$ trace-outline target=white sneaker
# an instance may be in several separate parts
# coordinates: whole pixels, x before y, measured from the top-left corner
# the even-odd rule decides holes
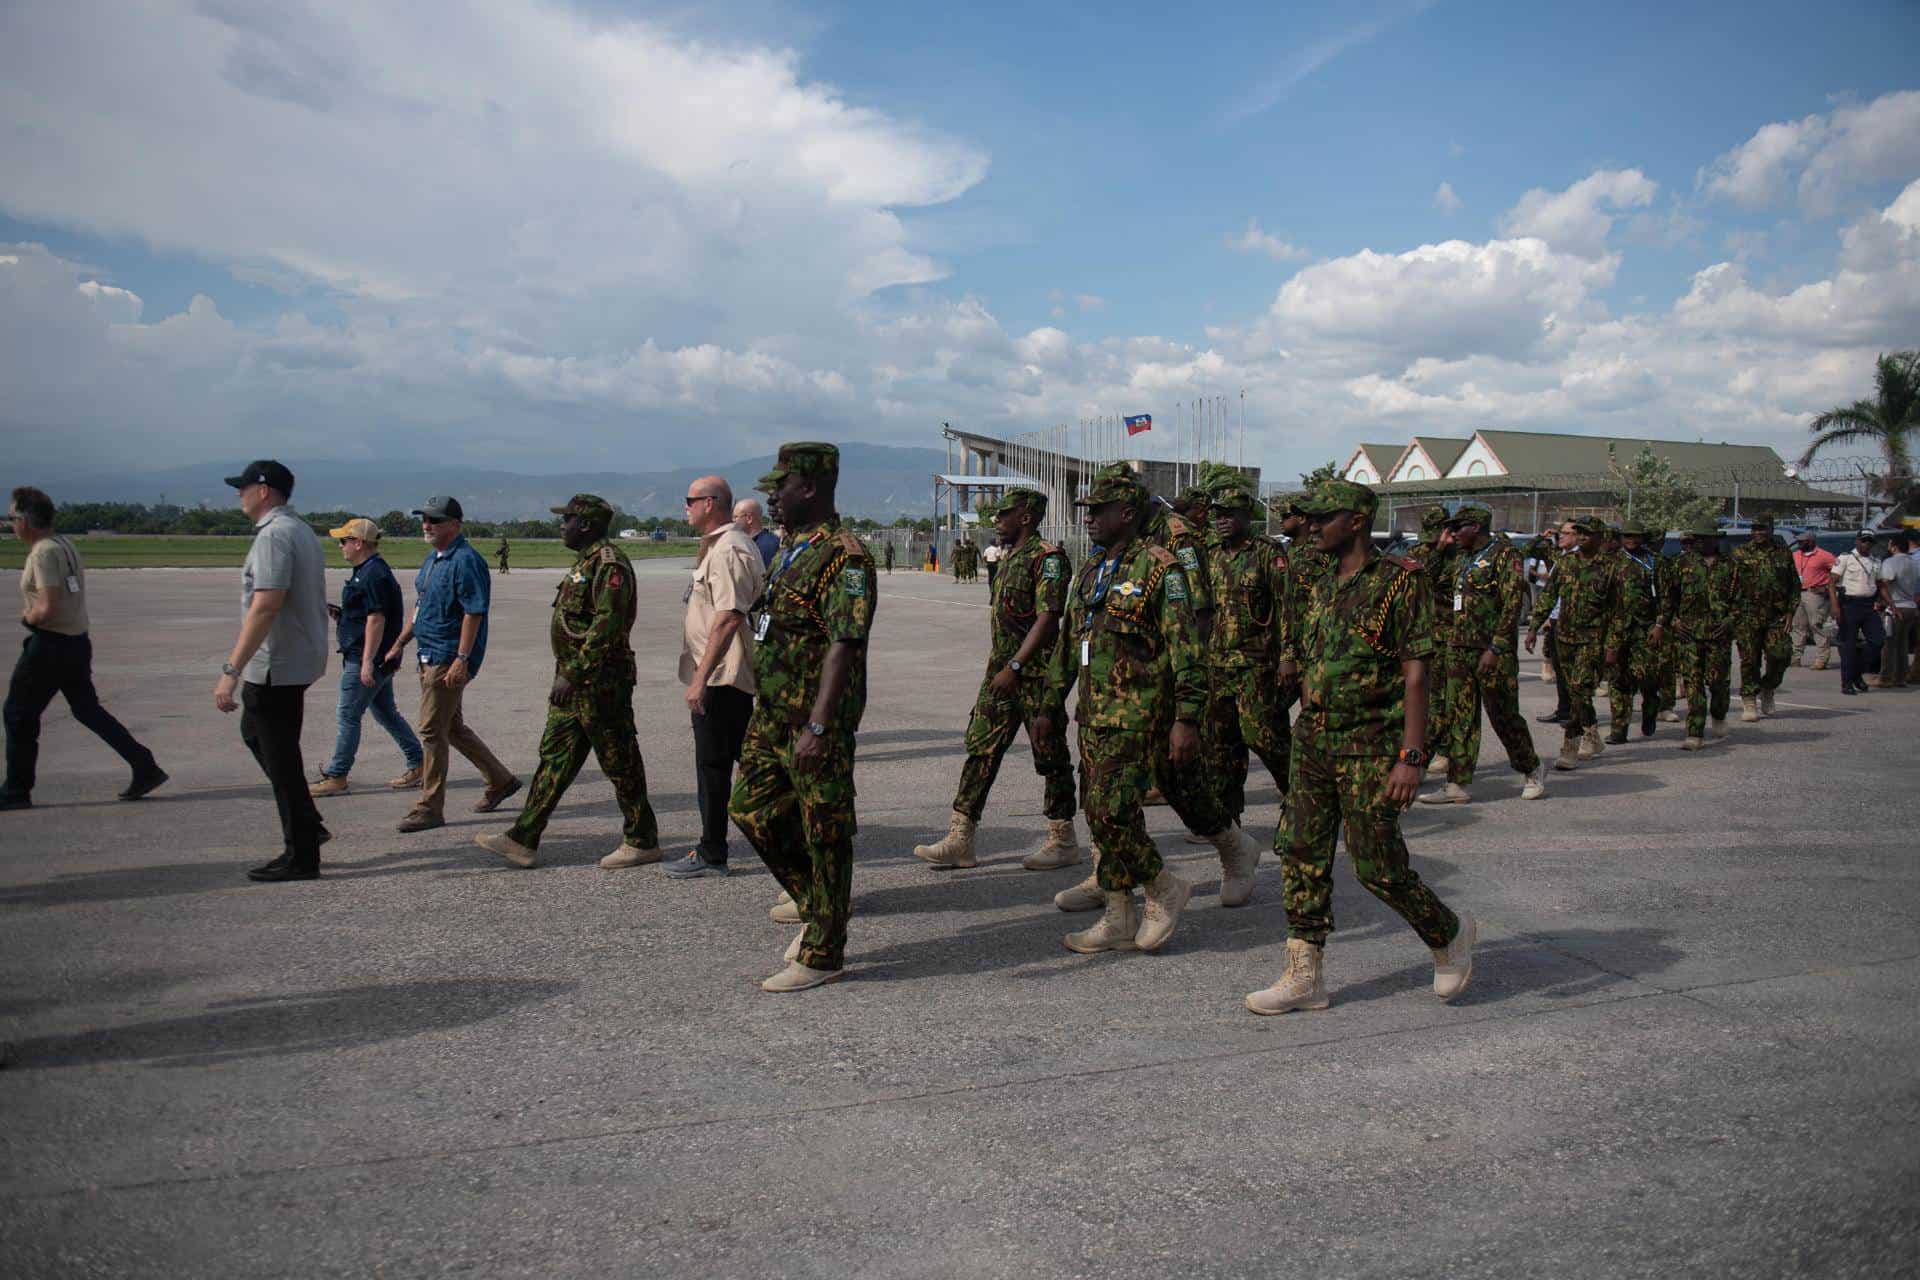
[[[1421,794],[1418,798],[1421,803],[1434,805],[1470,803],[1471,797],[1467,789],[1453,782],[1447,782],[1443,787]]]
[[[1534,771],[1526,775],[1520,798],[1524,800],[1535,800],[1543,797],[1546,791],[1544,767],[1537,767]]]
[[[1477,937],[1477,924],[1469,913],[1461,912],[1458,917],[1459,927],[1457,934],[1447,947],[1432,949],[1435,964],[1434,993],[1443,1001],[1450,1001],[1458,997],[1466,988],[1472,972],[1472,951]]]

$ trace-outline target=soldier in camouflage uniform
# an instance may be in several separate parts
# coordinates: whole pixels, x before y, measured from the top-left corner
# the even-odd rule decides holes
[[[1634,699],[1639,694],[1642,706],[1641,735],[1650,737],[1655,731],[1665,665],[1661,647],[1652,643],[1651,630],[1658,623],[1663,575],[1662,557],[1644,545],[1647,534],[1643,525],[1631,521],[1622,526],[1617,565],[1621,583],[1620,596],[1622,619],[1614,660],[1608,665],[1610,726],[1607,742],[1617,744],[1627,743]]]
[[[1411,561],[1375,552],[1369,537],[1377,498],[1370,488],[1346,480],[1327,481],[1305,502],[1319,548],[1334,559],[1335,568],[1306,584],[1299,628],[1287,635],[1281,675],[1300,675],[1302,708],[1294,736],[1291,831],[1283,866],[1288,924],[1288,970],[1273,986],[1246,996],[1247,1008],[1262,1015],[1328,1007],[1322,960],[1325,940],[1332,931],[1332,877],[1335,842],[1342,823],[1357,879],[1411,925],[1434,954],[1434,993],[1450,1001],[1467,986],[1476,931],[1471,915],[1456,916],[1413,872],[1399,825],[1400,813],[1415,797],[1425,765],[1426,674],[1432,653],[1432,604],[1425,577]]]
[[[1447,511],[1435,506],[1424,512],[1421,519],[1421,536],[1417,543],[1406,551],[1405,558],[1415,563],[1427,577],[1430,593],[1434,600],[1450,599],[1446,584],[1452,562],[1450,535],[1447,526]],[[1434,673],[1434,698],[1430,699],[1427,740],[1434,747],[1429,773],[1446,774],[1450,763],[1446,756],[1446,746],[1454,739],[1445,718],[1450,707],[1439,696],[1441,684],[1437,663]],[[1435,609],[1435,654],[1444,655],[1447,650],[1446,632],[1453,621],[1450,610]]]
[[[1448,573],[1434,597],[1436,613],[1449,614],[1449,625],[1436,629],[1439,689],[1429,703],[1440,710],[1437,730],[1431,719],[1427,733],[1437,758],[1447,758],[1446,785],[1419,797],[1426,804],[1468,803],[1480,748],[1483,704],[1514,770],[1524,776],[1522,800],[1544,796],[1544,773],[1518,702],[1517,630],[1526,590],[1519,556],[1507,541],[1488,537],[1492,511],[1481,505],[1460,507],[1446,522],[1451,550]]]
[[[788,993],[833,981],[842,974],[849,914],[855,813],[854,750],[867,692],[867,644],[876,603],[877,573],[868,547],[842,525],[833,505],[840,455],[831,443],[782,444],[775,467],[757,482],[784,531],[762,600],[754,612],[756,702],[745,740],[728,812],[795,905],[804,926],[787,950],[787,968],[762,982],[763,990]]]
[[[1772,712],[1774,696],[1794,655],[1788,626],[1800,599],[1799,577],[1790,552],[1774,542],[1772,517],[1763,515],[1753,518],[1750,540],[1735,550],[1730,558],[1736,570],[1733,637],[1739,655],[1742,720],[1751,723]]]
[[[1035,489],[1017,485],[981,514],[993,521],[1004,554],[990,588],[990,649],[986,671],[965,734],[966,757],[947,836],[932,845],[915,846],[914,855],[940,868],[974,867],[976,829],[1004,756],[1024,724],[1032,749],[1035,768],[1044,780],[1048,839],[1021,864],[1031,870],[1057,869],[1079,861],[1080,851],[1074,829],[1075,798],[1072,761],[1066,745],[1064,708],[1051,700],[1054,690],[1048,678],[1062,634],[1060,625],[1071,580],[1069,558],[1060,546],[1040,538],[1036,531],[1047,510],[1047,496]]]
[[[1679,685],[1680,676],[1679,665],[1670,632],[1666,641],[1657,648],[1661,665],[1657,679],[1659,687],[1659,720],[1668,723],[1680,723],[1685,718],[1676,710],[1680,700],[1691,695]],[[1678,555],[1685,555],[1693,551],[1695,541],[1693,532],[1690,527],[1677,533]],[[1676,558],[1662,555],[1662,589],[1664,594],[1666,576],[1672,572]]]
[[[1158,950],[1170,939],[1192,887],[1165,868],[1145,828],[1142,804],[1151,780],[1168,767],[1190,767],[1201,755],[1200,723],[1206,712],[1204,643],[1195,614],[1189,577],[1177,554],[1142,537],[1139,524],[1150,503],[1146,489],[1123,463],[1099,471],[1083,499],[1087,531],[1100,552],[1081,569],[1068,602],[1069,640],[1058,651],[1052,679],[1058,706],[1077,681],[1081,686],[1077,709],[1084,802],[1105,914],[1091,929],[1066,935],[1065,946],[1081,954],[1112,950]],[[1237,834],[1223,814],[1202,804],[1195,817],[1213,822],[1208,830]],[[1131,894],[1135,887],[1145,888],[1145,911],[1137,916]]]
[[[1284,827],[1290,747],[1289,723],[1281,702],[1277,666],[1290,590],[1286,553],[1270,541],[1249,536],[1256,496],[1247,482],[1234,474],[1217,478],[1210,493],[1215,541],[1209,559],[1214,617],[1207,650],[1210,687],[1207,731],[1208,767],[1219,784],[1225,810],[1236,823],[1244,810],[1249,750],[1258,755],[1281,793],[1281,823]]]
[[[556,806],[592,750],[611,784],[624,819],[623,843],[600,862],[610,870],[659,861],[661,853],[631,706],[637,671],[629,637],[638,607],[629,557],[606,536],[614,513],[611,505],[595,495],[579,494],[554,512],[562,516],[562,540],[579,557],[561,583],[554,604],[549,636],[557,668],[549,695],[550,709],[539,749],[539,762],[524,809],[514,824],[504,832],[477,836],[476,843],[524,869],[537,865],[536,849]]]
[[[1690,696],[1684,750],[1698,750],[1726,736],[1725,720],[1730,700],[1731,641],[1737,573],[1730,559],[1721,553],[1721,533],[1710,520],[1694,527],[1694,547],[1672,561],[1663,586],[1661,621],[1654,634],[1657,644],[1671,636],[1673,655]]]
[[[1619,569],[1615,558],[1603,555],[1600,546],[1605,527],[1596,519],[1577,520],[1578,548],[1557,561],[1547,589],[1535,604],[1525,644],[1527,652],[1533,653],[1541,627],[1552,617],[1558,666],[1565,674],[1569,686],[1570,714],[1555,769],[1570,770],[1602,752],[1594,702],[1602,672],[1610,665],[1609,655],[1616,656],[1621,624]]]

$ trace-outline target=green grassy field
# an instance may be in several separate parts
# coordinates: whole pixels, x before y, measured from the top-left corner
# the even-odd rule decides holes
[[[115,535],[111,536],[77,536],[73,540],[88,568],[241,567],[252,539],[242,536]],[[511,568],[566,568],[575,558],[559,540],[515,540],[511,542]],[[417,569],[427,549],[424,540],[416,538],[387,538],[381,553],[395,569]],[[626,540],[619,544],[632,559],[693,556],[693,542]],[[15,539],[0,540],[0,569],[20,569],[24,559],[24,546]],[[496,539],[475,544],[493,567]],[[344,566],[335,548],[328,547],[328,567]]]

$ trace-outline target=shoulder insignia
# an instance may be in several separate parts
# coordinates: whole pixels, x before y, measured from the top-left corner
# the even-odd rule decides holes
[[[1284,552],[1279,552],[1274,555],[1272,563],[1272,567],[1282,572],[1288,572],[1290,568],[1288,557]]]
[[[1056,543],[1039,540],[1039,554],[1044,557],[1063,553],[1063,547]]]
[[[1405,571],[1412,572],[1420,572],[1421,566],[1416,562],[1403,556],[1392,554],[1382,554],[1381,559],[1394,565]]]
[[[1182,534],[1188,534],[1192,532],[1192,526],[1182,517],[1176,514],[1168,514],[1167,519],[1167,527],[1170,536],[1178,536]]]
[[[619,554],[616,548],[610,544],[603,544],[598,553],[598,558],[603,565],[613,565],[618,563]]]
[[[867,548],[852,531],[842,529],[835,535],[834,540],[842,549],[850,554],[867,554]]]
[[[1177,556],[1163,547],[1156,545],[1151,545],[1146,548],[1148,556],[1163,567],[1173,567],[1179,563]]]

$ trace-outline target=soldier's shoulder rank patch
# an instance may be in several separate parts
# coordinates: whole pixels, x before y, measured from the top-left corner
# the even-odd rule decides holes
[[[1385,554],[1380,558],[1404,571],[1415,572],[1420,571],[1421,566],[1416,562],[1403,556],[1391,554]]]
[[[841,577],[842,589],[849,597],[864,597],[866,593],[865,572],[860,568],[850,566],[842,569]]]
[[[1184,573],[1176,570],[1167,572],[1163,580],[1167,599],[1174,601],[1185,601],[1188,597],[1186,578]]]
[[[842,530],[835,535],[834,540],[839,547],[850,554],[866,555],[867,549],[855,534],[847,530]]]
[[[1041,556],[1055,556],[1063,553],[1063,548],[1060,544],[1039,540],[1039,546]]]
[[[1149,556],[1162,566],[1170,567],[1179,562],[1177,557],[1165,548],[1157,545],[1150,545],[1146,549]]]
[[[612,565],[618,563],[619,555],[617,549],[610,544],[603,544],[597,554],[600,561],[604,564]]]
[[[608,581],[609,588],[618,589],[623,585],[624,581],[623,575],[617,567],[609,574]]]

